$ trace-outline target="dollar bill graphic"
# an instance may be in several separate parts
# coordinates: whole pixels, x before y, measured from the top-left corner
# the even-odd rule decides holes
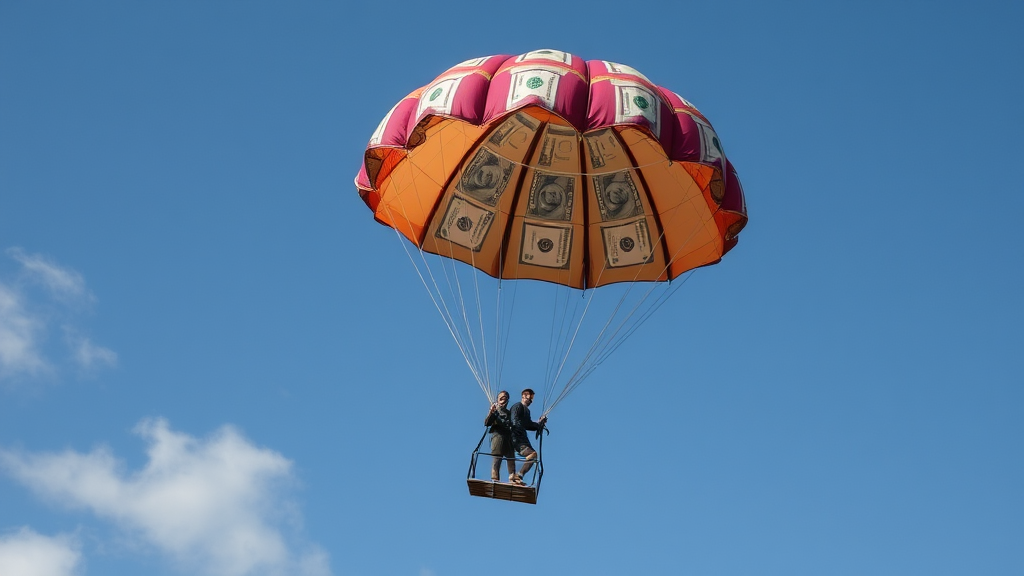
[[[661,119],[661,101],[659,97],[642,85],[621,80],[613,79],[612,83],[616,88],[616,123],[630,122],[637,117],[644,117],[649,123],[652,131],[656,137],[660,137]]]
[[[651,82],[648,78],[633,67],[627,65],[615,63],[607,61],[603,61],[609,72],[634,75],[643,79],[646,81]]]
[[[450,115],[456,92],[458,87],[465,75],[463,74],[458,76],[446,78],[428,87],[421,95],[417,109],[417,117],[426,111],[429,110],[436,114],[441,114]]]
[[[537,123],[528,116],[522,113],[516,113],[515,115],[507,119],[494,130],[487,140],[496,147],[508,146],[517,149],[525,145],[532,140],[533,134],[537,129]]]
[[[435,233],[436,238],[446,240],[475,252],[479,252],[489,232],[495,213],[476,206],[457,195],[453,195],[445,211],[440,224]]]
[[[646,220],[642,219],[631,223],[601,228],[602,237],[605,247],[607,267],[613,268],[643,264],[653,262],[652,251],[653,249]]]
[[[498,155],[484,147],[480,147],[463,172],[456,186],[458,191],[490,206],[496,206],[501,195],[507,187],[514,168],[513,162]]]
[[[604,129],[585,136],[591,165],[595,170],[603,167],[610,162],[617,162],[623,152],[617,136],[615,134],[614,130],[608,129]]]
[[[550,125],[544,135],[538,161],[539,165],[550,167],[553,161],[572,161],[576,159],[576,149],[577,133],[574,129]]]
[[[547,226],[524,223],[520,253],[520,263],[560,269],[568,268],[571,255],[573,230],[571,226]]]
[[[701,161],[710,163],[721,160],[725,155],[724,151],[715,131],[711,126],[696,115],[691,115],[699,130],[701,143]]]
[[[511,83],[506,104],[506,110],[514,108],[517,103],[529,96],[536,96],[540,98],[548,109],[554,109],[555,97],[561,74],[561,70],[556,70],[537,68],[514,69],[511,74]]]
[[[639,192],[628,169],[617,172],[593,176],[592,179],[602,221],[617,220],[641,215],[644,211]]]
[[[537,50],[526,53],[516,58],[516,62],[523,62],[527,60],[544,59],[562,63],[565,64],[571,64],[571,54],[562,51],[545,49],[543,50]]]
[[[555,174],[548,174],[538,171],[534,175],[530,190],[526,215],[548,220],[563,221],[571,221],[574,201],[574,194],[576,186],[575,178],[571,176]]]

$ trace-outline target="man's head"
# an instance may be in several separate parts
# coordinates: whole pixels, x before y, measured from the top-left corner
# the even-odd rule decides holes
[[[525,406],[529,406],[532,402],[533,398],[535,394],[533,390],[529,388],[522,390],[521,399],[522,402]]]
[[[502,407],[507,405],[510,397],[509,393],[503,390],[498,393],[497,398],[497,404]]]

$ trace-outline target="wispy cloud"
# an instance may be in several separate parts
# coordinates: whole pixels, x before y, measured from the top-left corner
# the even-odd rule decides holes
[[[324,576],[330,573],[327,554],[315,545],[297,543],[285,536],[291,521],[297,520],[287,492],[294,481],[290,462],[277,452],[253,445],[235,429],[226,425],[204,440],[171,430],[166,420],[144,420],[135,430],[147,443],[148,463],[140,470],[128,473],[122,463],[104,448],[85,453],[70,451],[54,454],[24,454],[0,449],[0,467],[40,496],[71,507],[86,508],[102,518],[109,519],[129,533],[158,548],[190,570],[213,576],[239,576],[257,574]]]
[[[101,367],[112,367],[117,365],[117,354],[109,349],[95,344],[88,338],[80,335],[73,328],[65,327],[66,337],[72,353],[72,357],[79,367],[88,370]]]
[[[72,576],[78,573],[81,557],[77,540],[71,536],[61,535],[54,537],[43,536],[24,526],[14,533],[0,536],[0,575],[23,576]]]
[[[37,254],[29,254],[19,247],[8,248],[6,253],[23,265],[24,274],[43,285],[54,297],[67,300],[92,299],[92,295],[87,291],[83,276],[72,269],[60,266],[44,257]]]
[[[30,314],[25,308],[19,293],[0,282],[0,378],[22,373],[34,375],[49,368],[42,356],[38,342],[40,335],[44,328],[44,323]]]
[[[0,278],[0,380],[22,377],[36,377],[52,373],[62,364],[70,362],[80,369],[90,370],[117,365],[117,354],[108,348],[95,344],[91,339],[80,334],[81,313],[96,300],[89,291],[81,274],[69,268],[61,266],[40,255],[27,253],[23,249],[15,247],[6,250],[6,254],[21,265],[19,271],[10,279]],[[63,352],[46,347],[48,333],[58,322],[63,326],[68,346]]]

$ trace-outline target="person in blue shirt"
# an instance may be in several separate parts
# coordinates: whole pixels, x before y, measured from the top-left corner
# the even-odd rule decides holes
[[[525,485],[523,478],[531,468],[537,459],[537,454],[530,443],[526,432],[530,430],[542,430],[547,420],[546,416],[535,422],[532,419],[529,409],[535,394],[532,389],[527,388],[522,391],[521,401],[514,404],[510,410],[511,422],[511,432],[512,444],[517,452],[526,459],[518,473],[510,474],[510,482],[521,485]]]

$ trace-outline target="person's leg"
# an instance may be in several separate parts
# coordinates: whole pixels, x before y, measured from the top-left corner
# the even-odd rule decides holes
[[[491,440],[492,467],[491,472],[491,478],[493,482],[498,482],[500,478],[499,474],[503,451],[503,445],[500,437],[494,436]]]
[[[537,453],[531,449],[528,449],[523,455],[526,459],[521,468],[519,472],[519,476],[522,477],[526,475],[532,467],[537,458]]]

